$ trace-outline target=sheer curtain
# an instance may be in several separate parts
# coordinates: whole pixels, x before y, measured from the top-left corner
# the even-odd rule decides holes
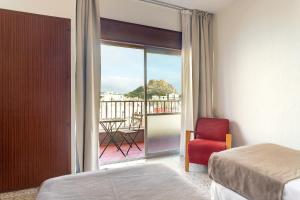
[[[181,138],[181,155],[184,155],[185,143],[185,139],[184,135],[186,130],[194,130],[195,124],[198,117],[213,117],[213,95],[212,91],[213,89],[212,85],[213,71],[213,45],[212,40],[213,34],[212,30],[213,24],[213,15],[202,11],[194,11],[184,10],[181,12],[182,20],[182,55],[183,59],[182,80],[182,114],[181,125],[182,129]]]
[[[94,170],[98,169],[98,137],[99,111],[100,89],[100,25],[99,4],[98,0],[77,0],[76,9],[76,89],[76,156],[76,164],[77,162],[76,171],[78,172]]]

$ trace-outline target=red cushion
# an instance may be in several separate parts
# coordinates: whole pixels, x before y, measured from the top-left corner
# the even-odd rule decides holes
[[[228,134],[229,130],[229,120],[225,119],[204,118],[199,118],[196,125],[196,131],[195,138],[200,139],[207,139],[212,140],[225,141],[226,139],[226,134]]]
[[[217,152],[221,151],[226,150],[226,144],[225,142],[217,141],[202,139],[196,139],[191,141],[190,140],[188,147],[188,151],[189,159],[190,163],[202,164],[203,165],[208,165],[208,161],[210,157],[213,152]]]

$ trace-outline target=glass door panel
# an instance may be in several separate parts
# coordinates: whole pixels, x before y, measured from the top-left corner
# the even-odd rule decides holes
[[[147,50],[146,54],[147,78],[147,92],[146,90],[147,98],[147,134],[146,140],[147,146],[146,155],[151,155],[166,152],[177,151],[179,150],[181,125],[181,114],[180,116],[181,108],[181,59],[180,52],[174,51],[167,51]]]
[[[100,110],[100,122],[106,122],[104,123],[100,123],[99,130],[99,159],[100,165],[108,164],[130,160],[140,158],[145,156],[144,152],[144,124],[145,120],[144,101],[144,49],[112,45],[108,44],[101,44],[101,87]],[[130,147],[121,134],[125,133],[122,131],[128,131],[129,129],[139,132],[133,140],[137,143],[128,151],[129,147]],[[138,126],[137,121],[133,122],[133,116],[138,114],[141,118],[141,124],[139,130],[134,126]],[[110,142],[111,136],[106,132],[111,128],[114,140]],[[135,132],[130,135],[125,136],[128,142],[132,140],[128,137],[135,137]],[[115,123],[115,119],[122,120]],[[112,122],[107,122],[107,119],[114,121]],[[122,152],[118,149],[118,145],[121,148]],[[119,131],[115,133],[115,132],[119,127]]]

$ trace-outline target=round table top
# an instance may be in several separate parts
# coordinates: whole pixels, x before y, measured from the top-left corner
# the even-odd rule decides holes
[[[120,122],[124,122],[127,120],[123,118],[107,118],[105,119],[100,119],[100,123],[113,123]]]

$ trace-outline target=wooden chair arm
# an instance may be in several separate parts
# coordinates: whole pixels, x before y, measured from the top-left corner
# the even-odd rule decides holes
[[[186,136],[186,144],[188,144],[189,140],[190,142],[191,136],[192,131],[188,130],[186,132],[185,138]]]
[[[232,136],[229,132],[227,135],[226,133],[226,149],[231,149],[232,147]]]

